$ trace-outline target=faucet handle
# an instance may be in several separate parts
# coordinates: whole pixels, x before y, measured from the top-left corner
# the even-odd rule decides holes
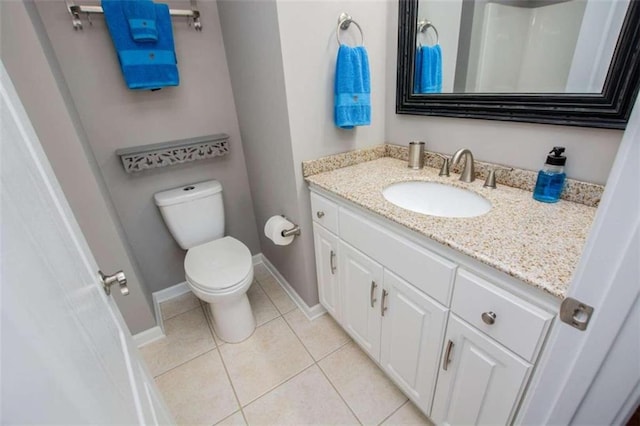
[[[439,173],[439,176],[444,176],[449,177],[450,175],[450,158],[444,155],[437,153],[433,153],[444,160]]]
[[[513,169],[514,168],[496,167],[492,169],[491,169],[488,174],[483,186],[486,187],[490,188],[495,189],[497,188],[496,181],[496,175],[495,177],[496,172],[505,170],[506,171],[512,171]]]

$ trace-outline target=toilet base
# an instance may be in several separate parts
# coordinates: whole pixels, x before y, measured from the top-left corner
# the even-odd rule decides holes
[[[256,325],[255,319],[246,293],[234,300],[227,300],[221,303],[208,303],[208,307],[211,314],[215,333],[222,340],[229,343],[238,343],[250,337],[255,329]]]

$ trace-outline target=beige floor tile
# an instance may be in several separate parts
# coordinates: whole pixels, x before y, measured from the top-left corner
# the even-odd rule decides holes
[[[378,424],[404,403],[407,399],[399,390],[371,360],[352,342],[320,361],[319,365],[344,399],[362,423],[367,424]]]
[[[202,355],[156,378],[156,382],[168,406],[178,424],[193,424],[212,425],[240,409],[226,374],[218,352],[214,350]]]
[[[254,266],[254,279],[257,279],[258,281],[263,280],[267,278],[272,276],[272,274],[271,273],[263,263],[261,263]]]
[[[310,425],[314,424],[333,425],[358,424],[357,420],[318,367],[314,365],[244,408],[245,417],[250,425],[266,424],[273,425]]]
[[[259,280],[258,281],[263,289],[280,312],[280,313],[285,314],[296,308],[295,304],[289,297],[274,277],[271,275],[265,279]]]
[[[161,313],[164,320],[169,319],[177,315],[188,311],[200,306],[198,298],[190,291],[189,292],[166,301],[161,303],[160,304]]]
[[[239,410],[237,412],[216,424],[216,426],[246,426],[246,423],[242,414]]]
[[[166,337],[140,348],[141,353],[154,377],[199,355],[214,348],[215,344],[202,309],[193,309],[193,310],[180,314],[164,322]]]
[[[286,320],[311,354],[315,360],[319,360],[346,343],[351,339],[348,336],[330,315],[326,314],[311,321],[297,308],[284,316]]]
[[[313,363],[312,359],[282,318],[278,318],[258,328],[250,338],[241,343],[223,345],[219,348],[239,399],[243,406],[296,374]]]
[[[281,315],[264,291],[255,280],[247,293],[255,319],[257,326],[259,326]]]
[[[412,426],[434,426],[432,422],[410,401],[408,401],[390,417],[382,423],[382,425],[389,426],[411,425]]]

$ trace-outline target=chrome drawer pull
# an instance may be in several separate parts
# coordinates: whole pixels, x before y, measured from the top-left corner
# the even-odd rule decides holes
[[[494,312],[490,311],[491,312],[486,312],[482,313],[481,317],[484,323],[490,325],[494,324],[497,316]]]
[[[387,309],[387,308],[385,305],[385,300],[388,293],[384,288],[382,292],[381,307],[381,316],[385,317],[384,316],[384,314]]]
[[[373,309],[374,305],[374,304],[377,300],[374,296],[375,289],[377,288],[377,284],[373,281],[371,282],[370,295],[370,305]]]
[[[452,340],[449,340],[448,343],[447,347],[443,360],[442,367],[444,371],[447,371],[450,360],[451,352],[453,348],[454,344]]]
[[[331,249],[330,256],[330,264],[331,274],[335,274],[336,268],[334,264],[335,254],[336,253],[332,250]]]
[[[320,219],[325,216],[325,213],[322,211],[317,211],[316,216]]]

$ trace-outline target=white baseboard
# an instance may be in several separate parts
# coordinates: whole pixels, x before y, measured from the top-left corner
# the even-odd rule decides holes
[[[260,260],[273,275],[284,290],[310,321],[321,316],[326,313],[326,309],[319,304],[309,307],[293,288],[275,267],[264,255],[260,254],[255,256],[254,255],[254,260],[259,257]],[[261,262],[257,262],[256,264]]]
[[[191,291],[185,281],[159,291],[152,293],[152,296],[154,311],[157,327],[159,327],[163,337],[164,335],[164,326],[160,308],[160,303],[189,292]]]
[[[162,329],[160,326],[156,326],[139,333],[138,333],[133,336],[133,340],[137,347],[141,347],[148,344],[165,337]]]

